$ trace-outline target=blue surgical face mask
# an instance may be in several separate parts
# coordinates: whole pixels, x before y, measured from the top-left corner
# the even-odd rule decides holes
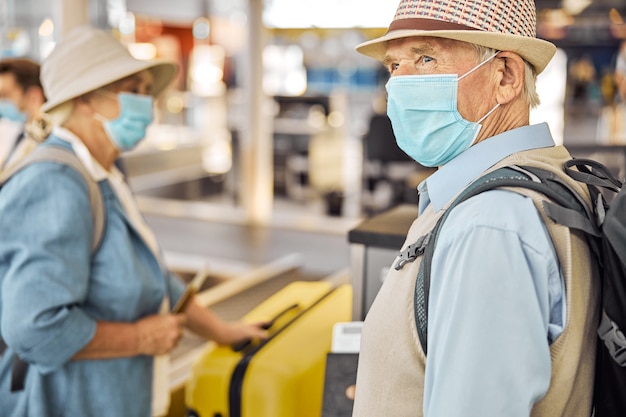
[[[391,121],[397,144],[405,153],[422,165],[429,167],[442,166],[469,148],[475,141],[481,128],[480,123],[497,108],[499,103],[477,122],[470,122],[464,119],[457,110],[458,81],[471,73],[493,58],[495,54],[460,77],[455,74],[392,76],[386,85],[388,97],[387,113]]]
[[[119,93],[117,97],[120,107],[120,113],[118,117],[112,120],[107,119],[101,115],[96,113],[95,117],[103,122],[103,125],[109,137],[117,148],[121,151],[131,150],[145,137],[147,128],[152,123],[154,115],[153,110],[154,99],[151,96],[128,93]]]
[[[5,118],[22,124],[26,122],[27,118],[26,114],[20,111],[12,100],[4,99],[0,99],[0,118]]]

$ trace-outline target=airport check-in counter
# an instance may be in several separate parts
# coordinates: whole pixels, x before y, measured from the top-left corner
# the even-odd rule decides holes
[[[351,255],[351,275],[353,290],[353,320],[358,321],[363,320],[381,286],[386,275],[403,244],[412,222],[417,218],[418,212],[417,205],[411,204],[403,204],[395,207],[381,214],[375,216],[364,221],[348,233]]]

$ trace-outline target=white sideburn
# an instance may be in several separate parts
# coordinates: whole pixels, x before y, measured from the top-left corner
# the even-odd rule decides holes
[[[493,59],[501,51],[497,51],[484,61],[479,64],[458,78],[458,81],[466,77],[481,67],[485,64]],[[475,123],[480,124],[500,106],[500,103],[497,103],[496,105]],[[477,132],[470,146],[474,145],[478,136],[478,132]]]

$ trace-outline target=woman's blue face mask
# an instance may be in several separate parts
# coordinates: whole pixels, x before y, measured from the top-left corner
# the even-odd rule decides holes
[[[457,108],[458,81],[476,70],[496,56],[494,55],[478,65],[459,78],[456,74],[412,75],[391,77],[386,86],[388,98],[387,113],[391,121],[397,144],[408,155],[423,166],[434,167],[443,165],[469,148],[475,141],[481,128],[480,123],[497,108],[499,103],[477,122],[469,122],[460,115]]]
[[[123,92],[116,95],[119,102],[120,113],[117,118],[110,120],[96,113],[95,117],[102,121],[106,132],[116,147],[121,151],[125,151],[130,150],[137,146],[141,140],[145,137],[147,128],[152,123],[154,116],[153,109],[154,101],[152,96],[128,93]]]

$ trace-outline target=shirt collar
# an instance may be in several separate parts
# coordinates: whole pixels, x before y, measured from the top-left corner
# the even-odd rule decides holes
[[[67,129],[62,127],[54,127],[52,133],[57,137],[70,143],[78,158],[85,167],[95,181],[99,181],[110,178],[112,176],[121,177],[122,175],[114,165],[110,172],[103,168],[95,158],[91,154],[82,141],[73,133]]]
[[[496,135],[473,146],[440,168],[419,185],[418,190],[420,195],[419,204],[420,215],[430,202],[434,211],[439,211],[456,195],[474,179],[486,170],[498,162],[514,153],[533,149],[551,147],[555,145],[550,132],[547,123],[539,124],[521,127]]]

